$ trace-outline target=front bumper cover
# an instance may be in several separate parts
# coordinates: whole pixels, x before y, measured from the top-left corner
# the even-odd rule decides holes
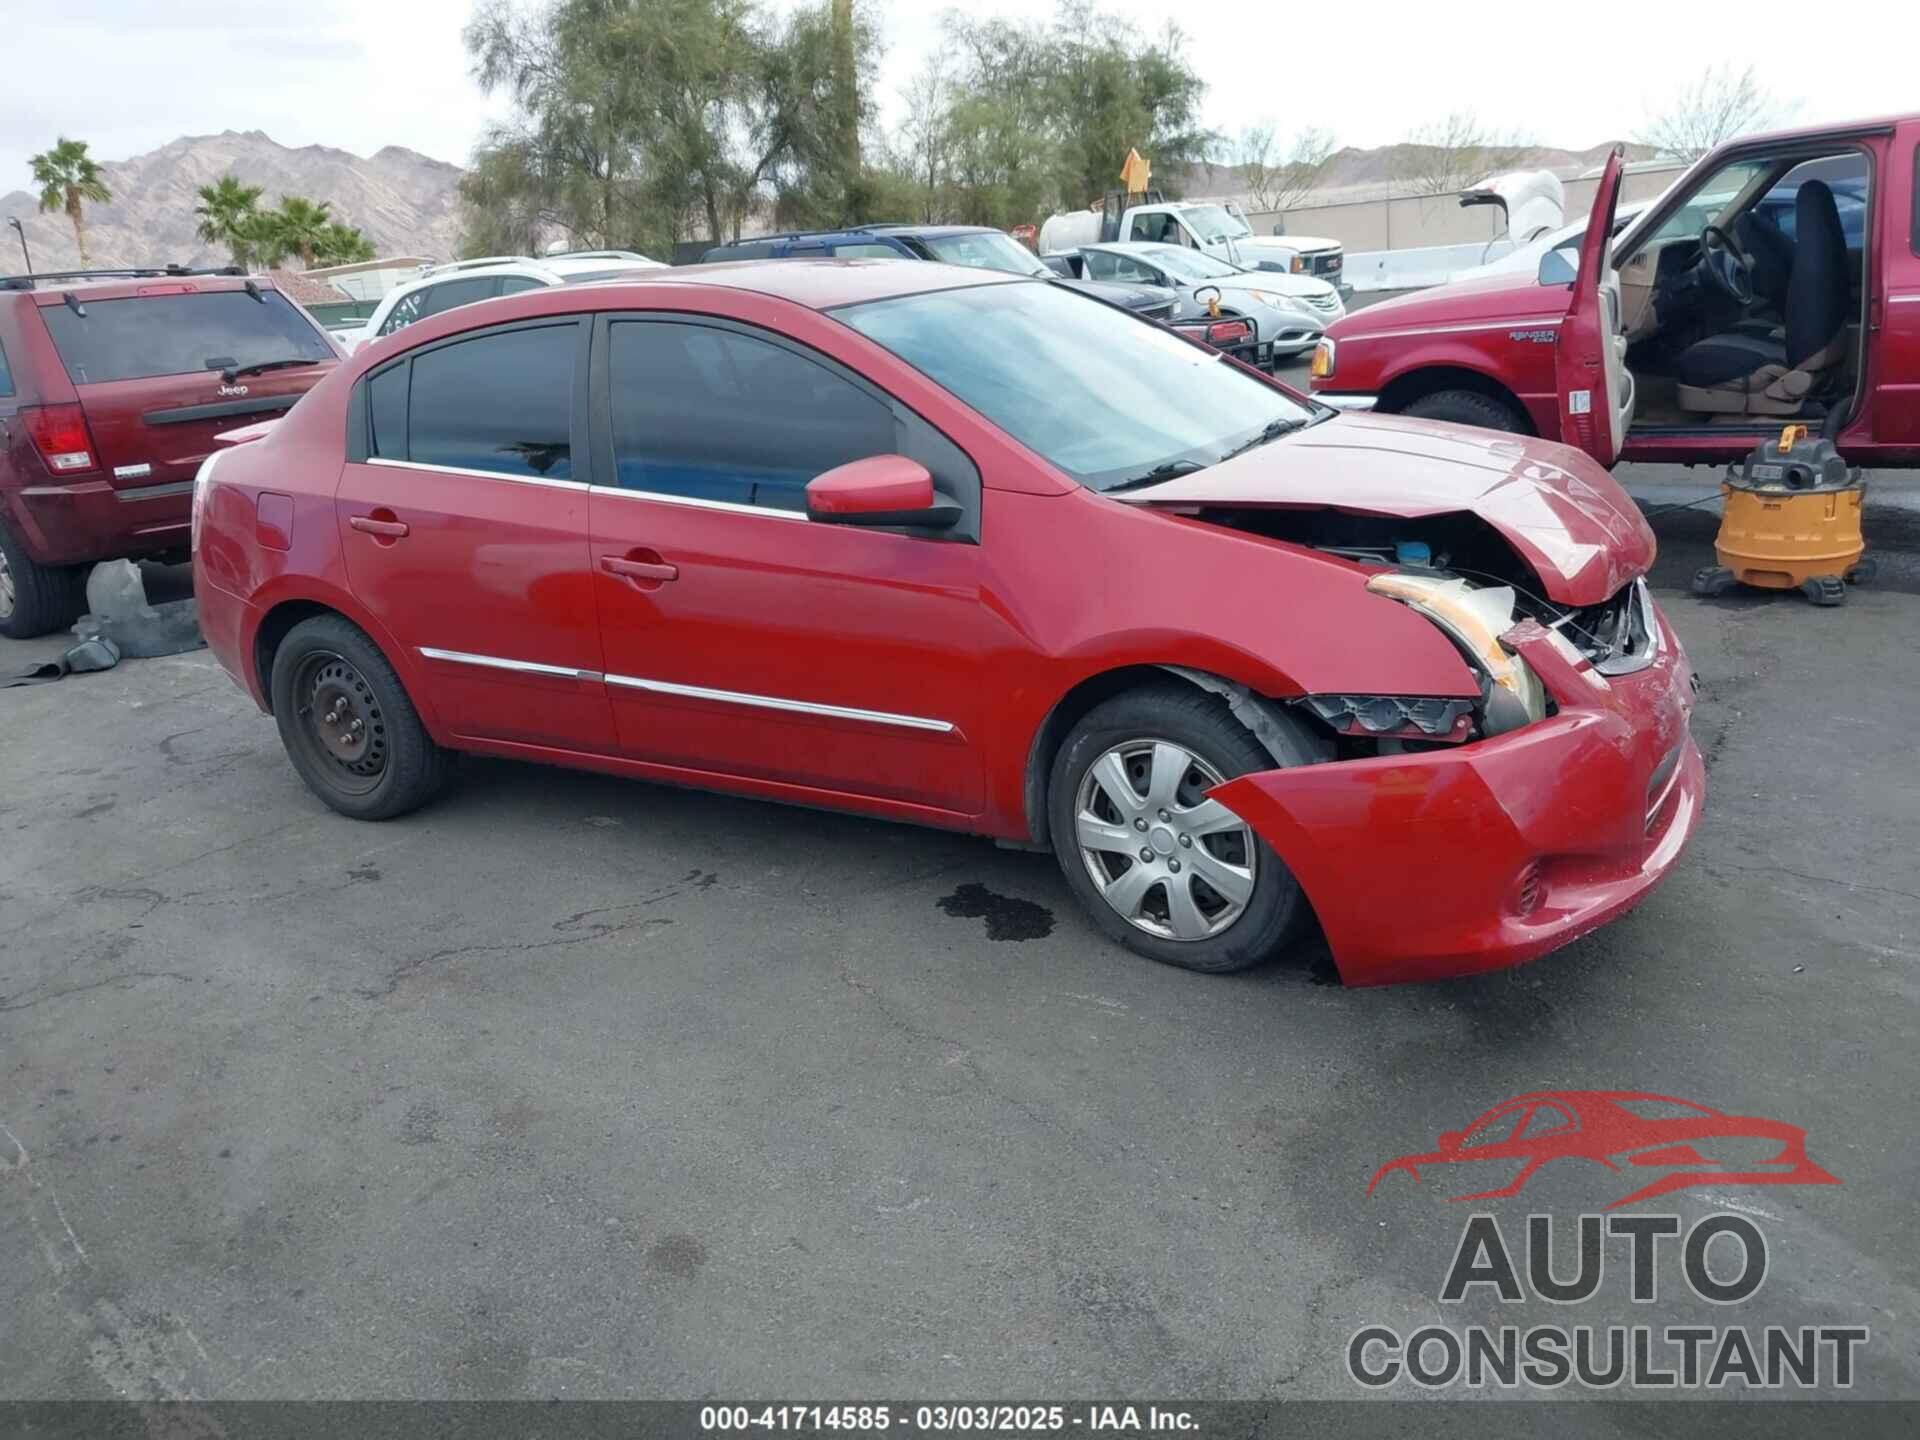
[[[1699,821],[1705,790],[1704,763],[1688,729],[1694,677],[1663,616],[1663,651],[1650,667],[1610,681],[1564,657],[1538,625],[1527,621],[1507,636],[1556,700],[1558,712],[1525,728],[1459,747],[1253,773],[1216,788],[1211,795],[1246,820],[1291,869],[1315,909],[1344,982],[1359,985],[1442,978],[1521,964],[1580,937],[1633,907],[1667,875]]]

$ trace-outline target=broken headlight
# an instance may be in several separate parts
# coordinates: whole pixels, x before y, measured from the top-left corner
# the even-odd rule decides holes
[[[1513,589],[1506,586],[1473,587],[1462,579],[1392,572],[1375,575],[1366,585],[1369,591],[1396,599],[1421,612],[1450,636],[1487,683],[1481,731],[1489,737],[1541,720],[1547,711],[1544,687],[1524,661],[1501,646],[1499,637],[1516,623]]]
[[[1314,694],[1302,698],[1301,703],[1338,734],[1366,738],[1404,738],[1455,741],[1466,739],[1478,701],[1457,699],[1379,695]]]

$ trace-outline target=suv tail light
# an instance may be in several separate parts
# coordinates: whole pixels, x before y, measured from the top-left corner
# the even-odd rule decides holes
[[[19,414],[34,444],[51,473],[58,475],[77,474],[97,468],[90,434],[82,405],[75,403],[22,407]]]

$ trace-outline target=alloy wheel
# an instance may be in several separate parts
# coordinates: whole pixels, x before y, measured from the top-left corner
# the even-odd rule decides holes
[[[1246,823],[1205,794],[1224,779],[1211,765],[1184,747],[1164,740],[1141,738],[1109,748],[1089,768],[1080,785],[1075,808],[1076,837],[1087,871],[1105,901],[1128,923],[1157,938],[1187,941],[1206,939],[1224,932],[1243,915],[1255,889],[1255,840]]]

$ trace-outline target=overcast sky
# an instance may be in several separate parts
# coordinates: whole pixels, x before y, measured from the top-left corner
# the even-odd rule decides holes
[[[1630,134],[1648,113],[1713,59],[1757,66],[1761,78],[1810,123],[1914,108],[1913,45],[1893,42],[1883,27],[1906,6],[1832,0],[1819,8],[1818,34],[1834,42],[1808,48],[1807,4],[1661,5],[1641,12],[1544,2],[1262,4],[1262,0],[1105,0],[1105,7],[1155,31],[1177,15],[1194,65],[1207,80],[1206,123],[1229,133],[1266,119],[1285,132],[1309,123],[1330,128],[1347,145],[1389,144],[1449,109],[1472,107],[1494,127],[1574,149]],[[365,155],[389,143],[464,163],[489,116],[502,113],[472,85],[459,36],[472,0],[302,0],[298,5],[225,0],[0,0],[0,27],[12,59],[0,90],[0,194],[28,185],[27,157],[63,133],[88,140],[97,158],[122,159],[184,135],[259,128],[285,145],[327,144]],[[884,115],[898,114],[898,93],[937,38],[941,1],[865,0],[881,13],[888,46],[878,98]],[[967,0],[969,15],[1046,16],[1054,7],[1037,0]],[[1885,43],[1844,43],[1876,32]]]

